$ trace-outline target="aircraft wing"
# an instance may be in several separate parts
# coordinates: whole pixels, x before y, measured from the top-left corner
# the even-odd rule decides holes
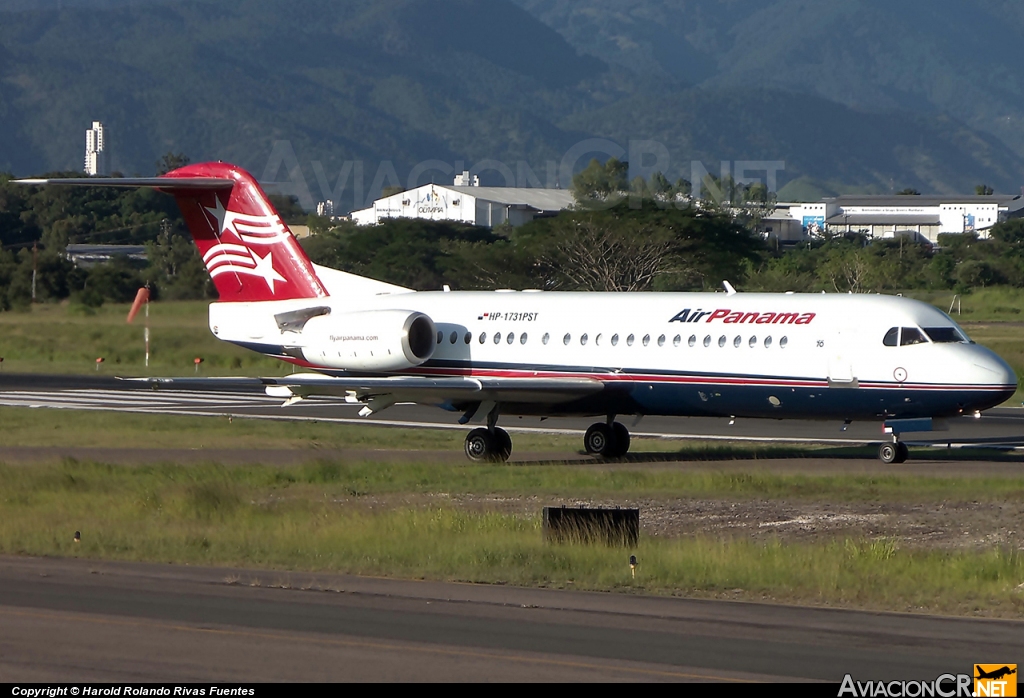
[[[140,378],[123,380],[143,382],[155,388],[214,390],[247,389],[263,386],[269,395],[286,398],[302,398],[312,396],[341,396],[363,402],[384,398],[391,404],[398,402],[446,403],[503,402],[550,404],[574,400],[604,390],[605,384],[601,381],[589,378],[521,378],[400,376],[384,377],[339,377],[303,373],[280,377],[250,378]]]

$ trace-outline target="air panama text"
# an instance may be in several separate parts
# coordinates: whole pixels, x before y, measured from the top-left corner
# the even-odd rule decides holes
[[[794,313],[754,312],[734,311],[730,309],[718,309],[711,311],[684,309],[674,316],[669,322],[697,323],[702,321],[708,323],[719,320],[726,324],[792,324],[805,325],[811,323],[816,313]]]

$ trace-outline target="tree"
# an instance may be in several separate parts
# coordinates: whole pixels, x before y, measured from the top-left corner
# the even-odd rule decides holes
[[[986,184],[980,184],[975,187],[976,194],[980,196],[989,196],[994,194],[994,189]]]
[[[190,163],[190,159],[184,153],[175,153],[168,151],[156,163],[158,177],[174,170],[184,167]]]
[[[897,195],[906,196],[916,196],[921,195],[921,192],[913,188],[906,188],[896,193]]]
[[[596,158],[592,159],[586,168],[573,176],[571,192],[578,203],[583,203],[599,201],[617,200],[624,193],[628,191],[628,163],[613,157],[608,159],[603,165]]]
[[[643,201],[639,207],[626,200],[621,200],[605,210],[584,209],[563,212],[556,217],[536,220],[517,229],[514,242],[535,259],[535,286],[547,289],[610,291],[675,290],[716,286],[725,278],[737,280],[744,276],[745,265],[757,258],[764,244],[731,219],[727,214],[694,208],[659,207],[654,200]]]

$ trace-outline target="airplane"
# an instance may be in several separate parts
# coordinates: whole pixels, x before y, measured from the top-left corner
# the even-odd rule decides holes
[[[252,176],[235,165],[215,162],[189,165],[154,178],[20,179],[26,185],[149,187],[174,196],[218,292],[220,301],[210,304],[208,324],[215,337],[311,371],[256,380],[287,406],[312,395],[341,396],[364,406],[359,415],[371,416],[397,403],[415,402],[461,414],[460,424],[483,423],[465,436],[465,453],[472,461],[507,461],[513,440],[498,424],[500,415],[599,417],[584,435],[585,452],[609,458],[623,457],[630,447],[630,433],[616,417],[653,415],[783,419],[882,420],[891,438],[879,445],[879,459],[898,464],[909,457],[900,433],[931,430],[943,418],[980,413],[1009,399],[1017,389],[1017,375],[997,354],[974,343],[948,315],[928,304],[901,297],[860,294],[737,293],[726,281],[726,293],[627,293],[523,291],[417,291],[313,264]],[[201,379],[207,384],[226,386],[243,379]],[[190,379],[147,379],[170,383]]]
[[[1009,666],[1004,666],[990,672],[986,672],[980,668],[980,665],[975,665],[977,673],[976,679],[1001,679],[1006,676],[1011,675],[1016,673],[1016,668],[1011,669]]]

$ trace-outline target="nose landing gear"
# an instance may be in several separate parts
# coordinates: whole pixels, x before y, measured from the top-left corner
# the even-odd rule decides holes
[[[892,443],[884,443],[880,445],[878,452],[878,456],[881,461],[887,464],[905,462],[909,456],[909,450],[905,443],[899,441],[895,437]]]

